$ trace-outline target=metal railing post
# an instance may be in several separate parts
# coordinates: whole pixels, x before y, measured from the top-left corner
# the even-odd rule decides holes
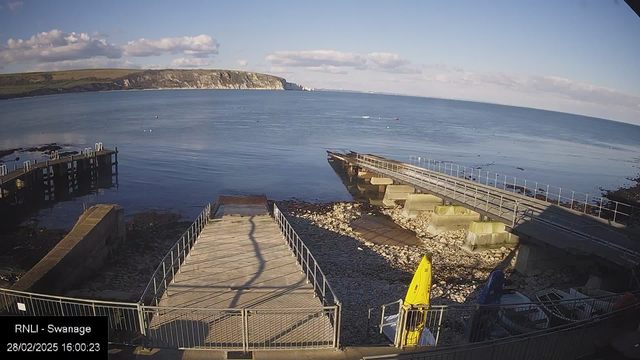
[[[136,304],[136,309],[138,316],[139,326],[139,330],[142,336],[146,336],[145,316],[144,315],[144,307],[139,303]]]
[[[441,308],[440,313],[438,324],[436,337],[435,338],[435,342],[434,346],[437,346],[438,344],[439,336],[441,328],[442,321],[443,315],[445,308]]]
[[[167,288],[166,277],[166,269],[164,260],[163,258],[162,264],[163,272],[163,276],[164,290],[167,295],[168,296],[169,296],[168,287]]]
[[[549,192],[549,185],[547,185],[546,195],[545,202],[548,202]]]
[[[587,209],[588,199],[589,194],[586,194],[585,200],[584,213],[587,213]]]
[[[174,261],[174,257],[173,248],[171,251],[171,266],[172,278],[170,283],[173,283],[175,278]]]
[[[599,212],[598,217],[602,217],[602,211],[603,201],[603,197],[601,197],[599,208]]]
[[[154,275],[153,279],[154,293],[154,297],[156,306],[158,305],[157,296],[157,288],[155,274]]]
[[[247,352],[249,348],[249,341],[248,320],[248,311],[245,307],[241,310],[242,318],[242,322],[243,344],[243,349],[246,353]]]
[[[562,188],[559,188],[559,194],[558,205],[561,206],[561,196]]]

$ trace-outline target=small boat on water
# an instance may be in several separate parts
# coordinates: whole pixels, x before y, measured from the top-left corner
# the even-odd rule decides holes
[[[521,334],[545,329],[549,327],[549,317],[540,306],[531,303],[531,300],[523,294],[517,291],[504,289],[500,302],[502,306],[498,312],[498,317],[501,324],[512,334]]]
[[[575,293],[571,294],[557,289],[545,289],[535,294],[536,299],[542,303],[540,305],[550,317],[550,326],[558,326],[582,320],[588,319],[598,314],[591,305],[594,300],[587,297],[576,297]]]
[[[393,120],[399,120],[399,118],[395,117],[394,116]]]
[[[362,116],[363,119],[368,119],[371,117],[369,116]]]

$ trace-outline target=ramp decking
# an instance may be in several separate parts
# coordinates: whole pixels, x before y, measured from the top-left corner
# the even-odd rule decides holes
[[[193,309],[188,317],[191,327],[196,327],[199,331],[193,331],[193,346],[232,348],[234,343],[242,348],[244,327],[248,337],[247,342],[251,348],[282,348],[296,344],[310,347],[329,346],[333,344],[334,330],[323,304],[314,294],[314,288],[307,280],[276,223],[267,212],[266,204],[222,204],[202,231],[197,241],[159,303],[159,307],[168,309],[154,316],[150,328],[157,333],[155,338],[162,339],[163,327],[184,318],[189,309]]]

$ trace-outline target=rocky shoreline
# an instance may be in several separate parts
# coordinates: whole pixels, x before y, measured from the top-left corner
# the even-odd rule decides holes
[[[346,202],[317,204],[299,201],[283,201],[277,203],[299,235],[307,245],[318,261],[343,306],[342,341],[344,345],[385,343],[385,339],[381,337],[372,329],[380,319],[380,306],[404,298],[414,272],[423,255],[428,252],[432,254],[433,269],[432,305],[474,304],[491,270],[498,268],[504,269],[509,284],[530,297],[537,291],[551,287],[562,288],[583,285],[586,280],[576,269],[568,268],[558,271],[550,269],[544,272],[535,272],[527,276],[514,271],[515,250],[503,248],[471,254],[459,249],[467,235],[467,230],[456,230],[433,235],[426,232],[429,216],[424,214],[415,219],[406,219],[401,214],[402,208],[381,209],[366,203]],[[380,245],[366,241],[350,227],[350,222],[364,215],[373,216],[388,216],[403,228],[414,231],[423,244],[418,246],[402,246]]]

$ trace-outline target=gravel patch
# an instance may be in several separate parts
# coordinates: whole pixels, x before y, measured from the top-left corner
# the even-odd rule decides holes
[[[530,296],[540,290],[550,287],[564,288],[577,285],[575,279],[579,276],[574,269],[568,268],[561,271],[550,270],[528,277],[513,271],[516,252],[505,247],[472,254],[459,249],[467,235],[467,230],[456,230],[433,235],[426,231],[430,215],[425,213],[414,219],[407,219],[401,216],[402,208],[381,209],[366,203],[346,202],[316,204],[293,200],[277,203],[297,232],[313,253],[343,306],[343,319],[341,333],[342,345],[356,345],[384,343],[385,339],[379,335],[374,327],[380,322],[380,305],[403,299],[414,272],[425,253],[432,253],[433,281],[431,303],[435,305],[475,303],[477,297],[491,271],[496,268],[502,268],[505,272],[509,285]],[[350,222],[365,214],[372,216],[388,216],[402,227],[415,232],[423,244],[419,246],[401,246],[379,245],[364,241],[350,226]]]

